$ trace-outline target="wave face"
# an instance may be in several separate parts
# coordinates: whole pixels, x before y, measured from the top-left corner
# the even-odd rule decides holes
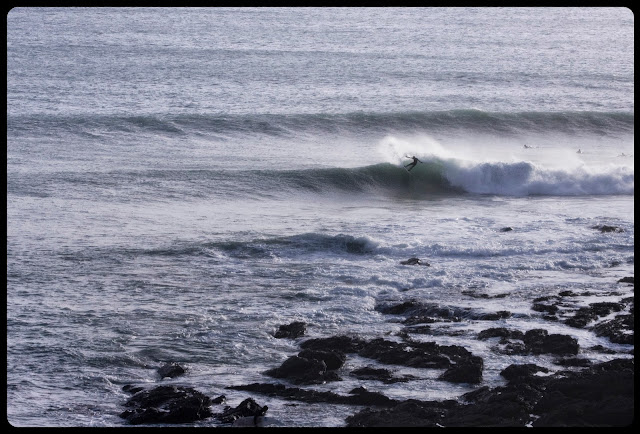
[[[634,195],[634,168],[621,166],[596,169],[582,167],[562,169],[550,169],[528,162],[492,162],[474,163],[462,160],[421,157],[423,162],[410,172],[389,162],[361,167],[288,170],[263,170],[241,171],[215,170],[160,170],[74,173],[60,172],[50,175],[9,175],[7,191],[14,194],[45,197],[73,191],[89,195],[104,194],[111,198],[114,190],[121,190],[141,199],[173,198],[176,194],[186,197],[206,197],[212,194],[220,197],[274,198],[293,195],[369,194],[399,198],[426,199],[434,197],[467,194],[510,196]]]
[[[424,159],[409,173],[404,168],[388,163],[384,163],[356,168],[342,168],[281,171],[261,171],[252,173],[257,184],[274,188],[310,191],[318,193],[337,191],[360,193],[379,193],[405,197],[429,197],[440,194],[452,195],[469,193],[511,196],[527,196],[633,195],[634,191],[634,169],[624,166],[596,169],[582,167],[561,169],[550,169],[528,162],[490,162],[476,163],[453,159],[444,159],[433,157]]]
[[[57,130],[83,135],[89,135],[96,131],[104,130],[129,133],[144,132],[171,135],[198,134],[209,134],[225,136],[240,134],[262,134],[270,136],[287,136],[306,132],[326,133],[350,131],[355,133],[366,132],[414,132],[418,131],[435,132],[463,130],[470,132],[505,135],[528,133],[551,133],[607,135],[634,134],[634,114],[618,112],[521,112],[517,113],[491,112],[470,109],[445,111],[380,113],[365,112],[336,114],[300,114],[290,115],[268,114],[244,115],[211,115],[203,114],[130,116],[84,115],[55,116],[49,115],[21,115],[8,117],[8,126],[15,134],[46,131],[49,135]]]

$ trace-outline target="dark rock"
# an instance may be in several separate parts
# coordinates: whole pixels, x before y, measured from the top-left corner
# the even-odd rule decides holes
[[[509,295],[508,293],[504,293],[491,295],[484,293],[477,293],[473,291],[466,290],[461,292],[463,293],[461,294],[467,295],[474,298],[488,299],[499,298],[504,298],[508,296]]]
[[[590,228],[600,230],[601,233],[612,232],[623,232],[625,231],[621,228],[616,226],[600,225],[595,225]]]
[[[360,356],[374,359],[386,364],[395,364],[419,368],[447,368],[451,365],[449,358],[441,353],[438,346],[433,342],[431,346],[422,344],[417,347],[413,344],[409,347],[404,343],[398,343],[378,338],[367,343],[358,353]]]
[[[381,410],[365,409],[345,419],[348,427],[364,426],[469,427],[524,427],[525,425],[570,427],[577,426],[630,426],[634,419],[634,378],[633,360],[624,359],[591,366],[577,372],[565,371],[547,376],[533,375],[545,369],[533,365],[522,367],[507,368],[505,375],[513,379],[507,386],[490,389],[485,386],[462,396],[463,402],[447,401],[443,402],[408,400],[399,403],[393,407]],[[536,420],[531,415],[540,416]]]
[[[552,315],[558,312],[559,308],[555,305],[551,305],[539,303],[535,303],[532,307],[532,310],[540,312],[546,312]]]
[[[247,398],[234,408],[227,407],[224,412],[216,416],[222,423],[231,423],[240,418],[245,417],[256,417],[263,416],[269,408],[266,406],[261,406],[255,402],[252,398]]]
[[[491,328],[482,331],[479,333],[477,338],[481,340],[497,337],[522,340],[524,336],[523,332],[516,330],[509,330],[505,328]]]
[[[557,300],[557,297],[552,295],[550,296],[548,296],[538,297],[533,300],[534,303],[538,303],[547,301],[552,300]]]
[[[357,387],[359,388],[352,389],[349,393],[358,397],[358,403],[361,405],[389,406],[396,405],[397,401],[391,399],[380,393],[376,392],[369,392],[366,388],[362,387]]]
[[[268,370],[264,374],[277,378],[285,378],[296,384],[321,384],[332,381],[341,381],[340,377],[332,371],[327,371],[327,366],[322,360],[312,359],[307,359],[303,357],[293,356],[285,360],[280,367]]]
[[[172,378],[176,377],[185,373],[185,369],[176,363],[167,363],[157,370],[157,371],[161,378],[169,377]]]
[[[503,347],[498,349],[498,352],[508,355],[525,355],[530,353],[527,347],[524,343],[516,342],[506,342]]]
[[[385,302],[378,303],[375,307],[375,310],[384,314],[404,315],[409,316],[406,323],[414,323],[423,319],[428,322],[435,322],[432,320],[460,322],[462,319],[475,320],[483,320],[494,321],[500,319],[511,317],[511,313],[507,311],[502,311],[487,313],[476,309],[451,306],[445,306],[434,303],[426,303],[413,300],[408,300],[401,303]]]
[[[576,312],[573,317],[567,319],[563,322],[571,327],[580,328],[584,328],[585,326],[593,321],[597,320],[598,316],[594,313],[592,308],[588,307],[580,307]]]
[[[336,370],[342,367],[346,360],[346,355],[338,351],[328,350],[316,350],[308,349],[301,351],[297,356],[308,359],[314,359],[319,360],[324,362],[327,370]]]
[[[341,335],[343,336],[335,336],[327,338],[318,338],[305,341],[300,344],[300,347],[304,349],[309,349],[331,351],[335,350],[344,353],[357,353],[367,342],[359,338]]]
[[[441,380],[457,383],[473,383],[471,384],[479,383],[482,379],[483,359],[477,356],[472,356],[458,362],[454,365],[448,368],[440,377]]]
[[[511,231],[514,229],[510,227],[504,227],[500,229],[500,232],[506,232]]]
[[[565,378],[559,378],[547,384],[544,395],[537,403],[532,411],[541,416],[533,422],[533,427],[556,426],[628,426],[632,424],[634,419],[634,367],[633,360],[615,360],[607,363],[595,365],[582,371],[567,374]]]
[[[144,388],[142,387],[130,385],[126,385],[122,387],[122,390],[131,394],[134,394],[140,391],[144,390]]]
[[[493,328],[481,331],[478,335],[478,339],[482,340],[494,337],[502,337],[501,344],[505,346],[497,349],[500,353],[513,355],[520,354],[538,354],[547,353],[565,355],[573,355],[577,354],[579,347],[576,339],[566,335],[553,334],[549,335],[547,331],[543,329],[536,329],[530,330],[523,334],[516,330],[512,331],[504,328]],[[512,339],[522,340],[524,344],[508,341]]]
[[[414,311],[419,310],[422,306],[422,304],[414,300],[410,300],[397,304],[390,304],[392,305],[382,303],[376,305],[374,309],[384,314],[409,314]]]
[[[421,316],[412,316],[402,321],[402,324],[408,325],[423,324],[431,323],[435,323],[436,321],[435,319],[431,317]]]
[[[450,400],[441,402],[432,401],[427,403],[420,401],[410,399],[402,402],[390,409],[379,410],[365,409],[353,415],[346,418],[347,427],[436,427],[446,413],[446,408],[457,405],[455,402]]]
[[[229,386],[226,389],[245,390],[260,393],[270,396],[276,396],[284,399],[295,400],[310,403],[327,403],[336,404],[359,405],[394,406],[399,402],[376,392],[370,392],[363,388],[359,388],[352,390],[350,396],[339,395],[332,392],[319,391],[288,387],[281,384],[268,384],[254,383],[249,385]]]
[[[419,265],[430,266],[430,264],[426,262],[423,262],[421,259],[417,258],[413,257],[415,258],[411,258],[405,261],[401,261],[400,264],[405,265]]]
[[[344,353],[356,353],[360,356],[373,359],[385,364],[391,364],[430,369],[448,369],[454,364],[459,365],[458,369],[451,370],[444,378],[458,379],[456,378],[475,379],[482,368],[481,358],[476,358],[467,350],[460,346],[441,346],[433,342],[420,342],[410,341],[407,334],[407,342],[400,343],[379,338],[369,341],[343,336],[339,336],[323,339],[312,339],[301,343],[301,348],[328,351],[335,348]],[[295,380],[299,376],[298,372],[313,372],[314,377],[321,368],[314,365],[302,365],[301,361],[296,360],[290,362],[295,373],[293,377],[285,373],[283,368],[290,368],[286,365],[266,373],[278,378],[291,377]],[[320,378],[325,377],[332,372],[321,373]]]
[[[510,318],[511,316],[511,312],[507,311],[497,311],[499,312],[490,313],[478,314],[474,319],[478,320],[491,321],[496,321],[500,319]]]
[[[589,348],[591,351],[595,351],[604,354],[614,354],[617,352],[614,350],[606,348],[601,345],[597,345]]]
[[[303,336],[306,330],[306,323],[297,321],[287,325],[280,325],[278,331],[273,335],[277,338],[288,338],[293,339],[298,337]]]
[[[226,403],[226,397],[225,395],[221,395],[216,398],[211,400],[211,404],[222,404]]]
[[[618,280],[617,283],[629,283],[634,284],[634,276],[628,276],[630,277],[625,277]]]
[[[634,344],[634,317],[633,313],[628,315],[617,315],[614,319],[602,322],[594,327],[593,328],[594,333],[598,336],[605,336],[612,342],[622,344]]]
[[[606,302],[600,302],[594,303],[588,304],[596,316],[604,316],[609,315],[612,311],[617,312],[623,309],[624,306],[620,303]]]
[[[376,380],[381,381],[387,384],[399,382],[405,382],[416,378],[412,376],[394,377],[390,371],[386,369],[377,369],[370,367],[364,367],[352,371],[350,374],[360,379],[367,380]]]
[[[132,424],[147,424],[164,423],[168,424],[179,423],[188,423],[209,417],[213,414],[209,408],[211,401],[209,397],[189,387],[173,386],[160,386],[150,390],[143,390],[136,392],[124,405],[133,408],[124,412],[119,415]]]
[[[591,361],[587,359],[574,357],[568,358],[562,358],[554,360],[554,364],[570,367],[570,366],[577,367],[587,367],[592,365]]]
[[[537,372],[541,372],[546,373],[550,371],[546,368],[542,367],[529,363],[527,364],[513,364],[501,371],[500,375],[507,379],[511,383],[519,383],[525,381],[529,381],[531,376],[535,375]]]
[[[550,353],[555,354],[578,354],[579,346],[576,339],[570,336],[566,335],[553,334],[549,335],[547,331],[543,329],[534,329],[526,332],[523,339],[528,351],[534,354]]]
[[[432,334],[433,331],[430,325],[422,325],[420,326],[414,326],[406,327],[402,330],[406,333],[409,332],[415,334]]]

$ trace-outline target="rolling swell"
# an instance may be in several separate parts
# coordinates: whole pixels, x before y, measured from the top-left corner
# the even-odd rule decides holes
[[[551,133],[609,135],[630,134],[634,133],[634,114],[619,112],[490,112],[472,109],[465,110],[397,112],[393,113],[362,112],[329,114],[180,114],[148,114],[126,116],[118,115],[83,115],[53,116],[48,114],[8,116],[7,129],[17,134],[28,132],[41,132],[50,133],[58,129],[81,135],[104,131],[151,133],[166,135],[205,134],[228,136],[247,134],[262,134],[270,136],[292,136],[302,133],[392,133],[464,131],[471,133],[509,135],[527,133]]]
[[[288,170],[207,170],[199,169],[90,172],[58,172],[51,174],[13,174],[8,177],[7,193],[25,196],[42,195],[47,196],[72,195],[76,194],[92,197],[103,195],[111,200],[127,192],[123,197],[139,200],[163,200],[167,198],[209,198],[213,195],[214,200],[253,198],[258,200],[285,198],[301,194],[330,196],[334,194],[386,196],[392,198],[426,199],[464,194],[523,196],[634,195],[634,167],[614,166],[597,169],[584,167],[559,169],[541,166],[527,161],[511,162],[471,162],[463,160],[420,156],[423,163],[418,165],[409,173],[398,165],[384,163],[352,168],[323,168]]]
[[[454,159],[443,159],[435,157],[421,157],[424,164],[419,164],[409,173],[401,167],[388,163],[384,163],[354,168],[336,168],[281,171],[255,171],[250,174],[255,184],[264,186],[271,191],[302,191],[318,193],[342,192],[349,193],[371,193],[411,199],[431,198],[437,195],[482,194],[510,196],[571,196],[594,195],[634,195],[634,168],[622,166],[593,169],[584,167],[559,169],[541,166],[527,161],[513,162],[472,162]]]

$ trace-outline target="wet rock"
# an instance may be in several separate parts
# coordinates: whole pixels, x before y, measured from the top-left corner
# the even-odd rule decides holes
[[[309,349],[329,351],[333,350],[348,354],[349,353],[356,353],[365,345],[366,341],[357,337],[354,337],[343,335],[326,338],[320,338],[310,339],[301,343],[300,347],[304,349]]]
[[[618,280],[617,283],[629,283],[634,284],[634,276],[628,276],[630,277],[625,277]]]
[[[314,359],[319,360],[324,362],[327,370],[336,370],[342,367],[346,360],[346,355],[342,352],[330,350],[316,350],[308,349],[301,351],[297,356],[308,359]]]
[[[352,389],[349,393],[356,396],[360,405],[388,406],[392,406],[398,403],[392,399],[391,399],[380,393],[376,392],[369,392],[366,388],[362,387],[357,387],[359,388]]]
[[[553,315],[557,313],[559,309],[556,305],[552,305],[539,303],[535,303],[532,307],[532,310],[540,312],[545,312],[549,314]]]
[[[397,405],[398,401],[389,398],[377,392],[370,392],[363,388],[357,388],[351,391],[349,396],[339,395],[332,392],[308,390],[292,387],[287,387],[281,384],[252,383],[247,385],[229,386],[226,389],[243,390],[264,394],[270,396],[274,396],[289,400],[296,400],[309,403],[325,403],[336,404],[359,405],[371,405],[387,407]]]
[[[508,232],[513,230],[513,228],[509,227],[504,227],[500,229],[500,232]]]
[[[580,307],[576,312],[573,317],[567,319],[563,322],[571,327],[580,328],[584,328],[588,324],[598,319],[598,315],[594,313],[592,307]]]
[[[126,385],[122,387],[122,390],[128,393],[133,394],[134,394],[140,391],[144,390],[144,387],[135,386],[131,385]]]
[[[375,310],[380,312],[384,314],[403,314],[407,315],[422,308],[422,304],[419,302],[414,300],[410,300],[398,304],[378,303],[374,308]]]
[[[419,368],[429,368],[433,369],[444,368],[448,368],[451,363],[448,357],[439,350],[439,346],[434,343],[431,345],[419,344],[421,345],[412,344],[409,346],[404,343],[399,343],[378,338],[367,343],[358,353],[360,356],[370,358],[386,364],[393,364]]]
[[[496,321],[500,319],[510,318],[511,316],[511,312],[507,311],[496,311],[498,312],[486,313],[482,313],[478,314],[473,318],[477,320],[490,321]]]
[[[633,313],[628,315],[617,315],[614,319],[603,322],[593,327],[594,333],[598,336],[608,337],[611,342],[622,344],[634,344],[634,317]]]
[[[390,371],[386,369],[377,369],[370,367],[364,367],[352,371],[351,375],[363,380],[374,380],[381,381],[387,384],[399,382],[405,382],[417,378],[412,376],[396,377]]]
[[[433,329],[428,325],[420,325],[416,326],[412,326],[406,327],[397,335],[406,338],[408,338],[408,333],[417,334],[433,334]],[[404,334],[399,334],[402,333]]]
[[[261,407],[253,398],[248,398],[243,401],[235,408],[227,407],[223,413],[216,415],[217,419],[224,423],[232,423],[240,418],[249,417],[257,417],[264,416],[268,409],[267,405]]]
[[[436,321],[435,319],[431,317],[421,316],[412,316],[402,321],[402,324],[409,325],[424,324],[435,323]]]
[[[390,409],[380,410],[366,409],[346,418],[347,427],[430,427],[443,426],[438,423],[442,420],[447,408],[456,405],[455,401],[448,401],[438,402],[434,401],[426,403],[422,401],[414,400],[408,400],[402,402]]]
[[[462,291],[462,294],[475,298],[488,299],[500,298],[504,298],[508,296],[509,295],[508,293],[504,293],[491,295],[484,293],[478,293],[474,291],[470,290],[464,290],[466,291]]]
[[[529,378],[534,375],[538,372],[548,373],[550,371],[546,368],[542,367],[529,363],[527,364],[513,364],[501,371],[500,374],[511,383],[519,383],[532,380]]]
[[[617,351],[607,348],[606,348],[601,345],[595,345],[597,346],[590,347],[589,350],[604,354],[615,354],[616,352]]]
[[[306,331],[306,323],[298,321],[291,323],[287,325],[280,325],[278,330],[273,337],[278,338],[286,338],[293,339],[298,337],[303,336]]]
[[[157,370],[160,377],[163,378],[168,377],[173,378],[183,374],[186,372],[185,369],[176,363],[167,363]]]
[[[481,365],[470,352],[461,346],[441,346],[433,342],[416,342],[412,341],[400,343],[379,338],[367,341],[361,339],[344,336],[336,336],[331,338],[321,339],[312,339],[302,343],[300,347],[307,349],[328,350],[332,348],[338,348],[345,353],[356,353],[360,356],[373,359],[385,364],[390,364],[429,369],[447,369],[455,365],[460,365],[458,370],[454,369],[444,379],[468,378],[475,378],[479,365],[481,371]],[[472,376],[470,372],[476,372]]]
[[[277,378],[285,378],[296,384],[321,384],[332,381],[340,381],[341,379],[334,371],[327,371],[327,366],[322,360],[312,359],[297,356],[293,356],[285,360],[280,367],[268,370],[264,374]]]
[[[405,265],[419,265],[430,266],[430,264],[418,258],[413,257],[405,261],[401,261],[400,264]]]
[[[589,304],[589,306],[595,315],[600,316],[604,316],[608,315],[612,312],[617,312],[621,311],[624,307],[623,303],[603,302],[593,303]]]
[[[621,228],[616,226],[602,225],[597,225],[590,227],[593,229],[600,230],[601,233],[614,232],[623,232],[625,231]]]
[[[225,395],[221,395],[216,398],[211,400],[211,404],[222,404],[226,403],[226,397]]]
[[[497,337],[522,340],[524,337],[524,333],[520,331],[516,330],[509,330],[505,328],[491,328],[481,331],[478,335],[478,339],[482,340],[490,338]]]
[[[567,335],[553,334],[549,335],[547,331],[543,329],[534,329],[526,332],[523,339],[528,351],[534,354],[550,353],[553,354],[572,354],[574,355],[578,353],[579,347],[576,339]]]
[[[519,366],[507,368],[505,375],[512,379],[507,386],[491,389],[485,386],[462,396],[462,401],[427,401],[407,400],[387,409],[366,409],[346,418],[347,427],[365,426],[476,427],[524,427],[525,425],[570,427],[575,426],[630,426],[634,419],[634,372],[632,359],[612,361],[589,367],[577,372],[565,371],[548,376],[537,376],[537,372],[544,372],[544,368],[533,365]]]
[[[481,331],[478,335],[478,339],[482,340],[494,337],[502,337],[500,344],[504,346],[496,349],[503,354],[517,355],[515,354],[541,354],[546,353],[562,355],[573,355],[577,354],[579,347],[576,339],[570,336],[566,335],[553,334],[549,335],[547,331],[543,329],[536,329],[530,330],[523,334],[519,331],[502,328],[493,328]],[[522,344],[518,342],[512,342],[511,339],[518,340],[523,340]]]
[[[454,365],[448,368],[439,378],[446,381],[457,383],[470,383],[472,384],[479,383],[482,379],[483,360],[478,356],[471,356],[461,360]]]
[[[119,414],[131,424],[153,424],[160,423],[164,424],[187,423],[207,418],[212,415],[210,408],[211,402],[210,398],[196,390],[188,387],[174,386],[160,386],[150,390],[141,390],[135,393],[124,405],[131,408]]]
[[[564,358],[556,359],[553,363],[561,366],[574,367],[587,367],[592,365],[591,361],[587,359],[575,357],[571,357],[569,358]]]
[[[541,416],[533,422],[533,427],[556,426],[630,426],[634,419],[634,365],[633,360],[623,360],[619,359],[592,366],[580,372],[563,373],[565,378],[558,378],[547,383],[544,395],[537,403],[533,410],[534,414]]]

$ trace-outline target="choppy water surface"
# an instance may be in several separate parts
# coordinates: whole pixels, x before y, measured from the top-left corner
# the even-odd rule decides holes
[[[414,299],[459,311],[511,311],[512,317],[492,322],[472,320],[433,324],[434,332],[414,339],[462,346],[484,359],[483,386],[503,384],[499,372],[511,363],[533,363],[558,371],[552,356],[505,356],[492,351],[493,342],[476,340],[477,333],[489,327],[540,328],[577,337],[584,357],[602,361],[624,356],[633,346],[615,344],[590,332],[547,320],[531,309],[534,298],[569,290],[594,294],[574,299],[575,306],[633,296],[633,288],[615,282],[634,273],[634,122],[633,17],[629,10],[604,8],[374,9],[152,9],[16,8],[7,15],[7,417],[14,426],[123,426],[124,384],[158,385],[157,368],[167,361],[185,365],[188,374],[165,382],[191,386],[212,397],[225,394],[232,407],[251,394],[223,387],[274,380],[262,374],[298,352],[302,339],[347,334],[398,340],[402,317],[379,313],[376,305]],[[396,399],[449,399],[479,387],[437,380],[440,371],[388,366],[351,354],[341,372],[344,381],[308,387],[344,394],[363,383],[348,372],[368,364],[419,377],[407,383],[367,382],[366,387]],[[296,403],[254,395],[281,426],[341,426],[359,407]],[[295,341],[272,337],[278,325],[306,321],[308,335]],[[431,267],[400,266],[409,257],[423,258]],[[591,227],[604,224],[620,227],[624,232],[601,233]],[[403,167],[409,155],[422,160],[409,174]],[[588,350],[597,344],[620,352],[612,355]],[[218,425],[213,417],[194,425]]]

